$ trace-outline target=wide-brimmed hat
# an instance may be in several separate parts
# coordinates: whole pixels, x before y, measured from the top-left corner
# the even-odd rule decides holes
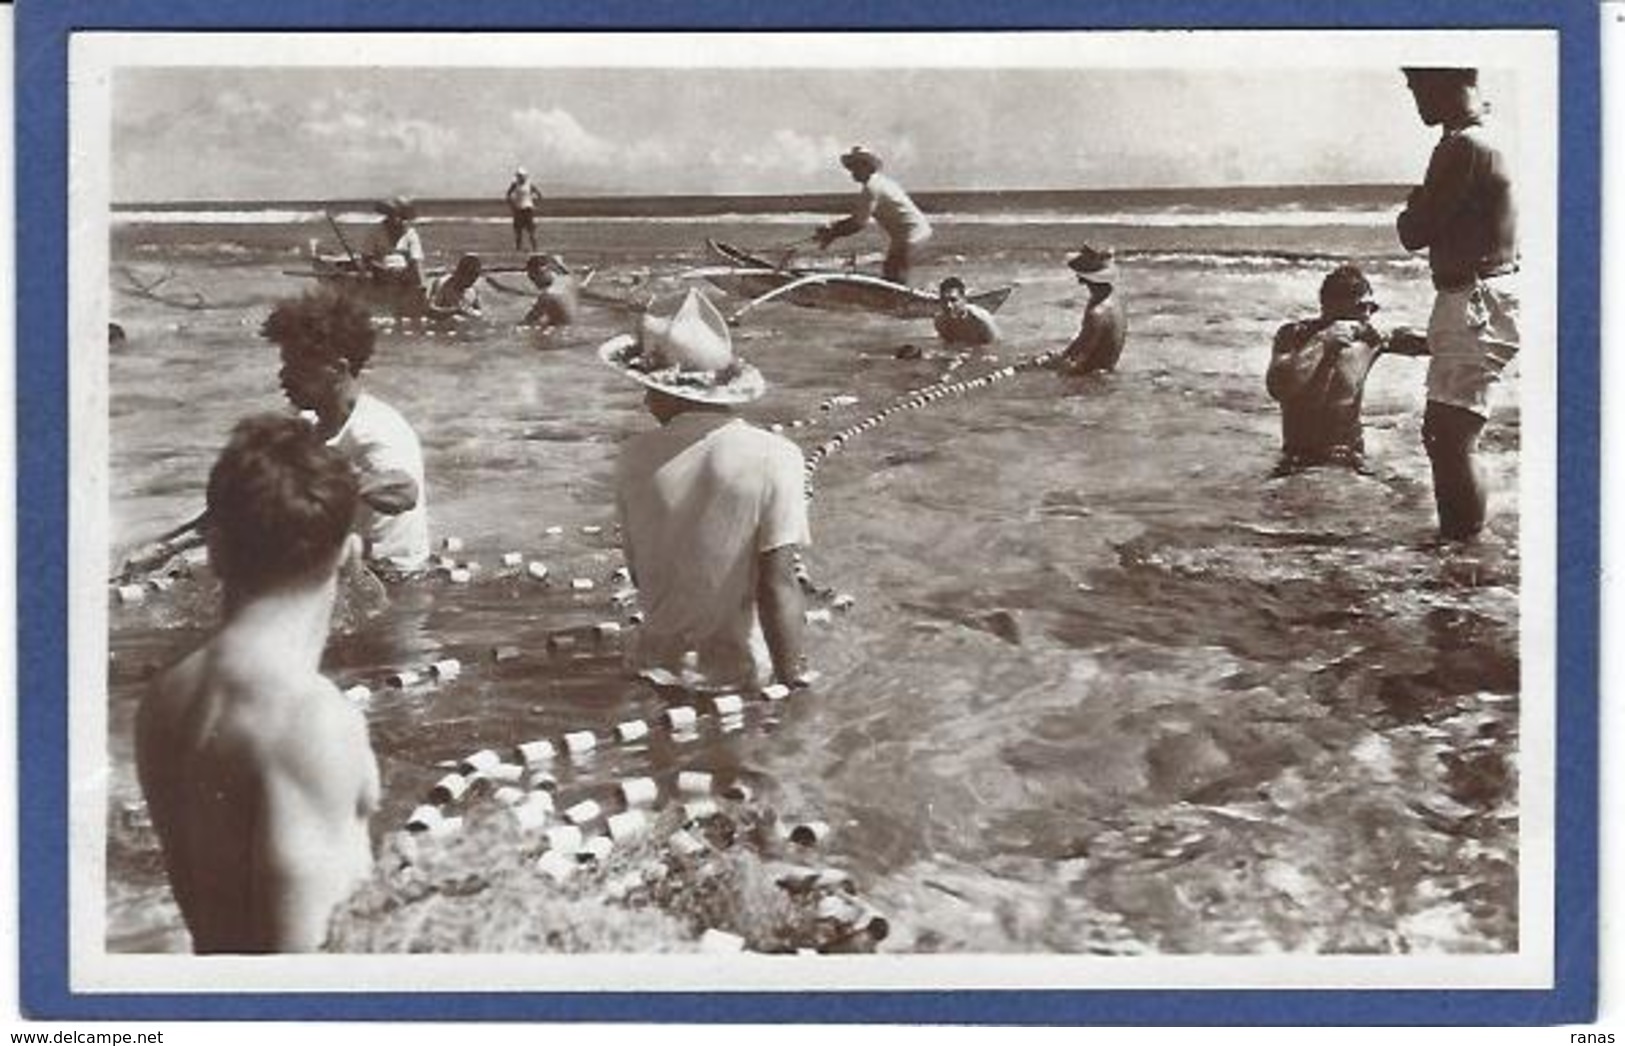
[[[880,158],[862,146],[855,146],[840,157],[840,163],[850,171],[859,166],[863,166],[877,173],[883,166]]]
[[[1079,277],[1087,282],[1110,285],[1115,284],[1118,274],[1113,251],[1107,248],[1096,248],[1086,244],[1079,249],[1078,253],[1066,263]]]
[[[397,195],[386,199],[380,200],[374,204],[374,211],[387,217],[396,217],[408,222],[415,219],[415,206],[408,197]]]
[[[602,344],[597,351],[601,360],[642,385],[685,399],[706,404],[733,405],[754,401],[766,392],[766,382],[759,371],[734,353],[727,323],[719,311],[699,291],[691,289],[671,316],[645,314],[638,337],[626,333]]]
[[[524,178],[528,177],[528,173],[525,167],[521,166],[517,166],[514,171],[514,176],[517,178]]]
[[[1409,85],[1432,82],[1454,85],[1476,86],[1478,78],[1478,69],[1471,67],[1401,67]]]

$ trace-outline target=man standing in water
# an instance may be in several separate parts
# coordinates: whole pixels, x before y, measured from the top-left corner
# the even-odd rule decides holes
[[[319,291],[279,302],[261,328],[261,335],[279,346],[281,355],[280,383],[290,403],[299,410],[315,412],[316,431],[327,444],[340,452],[358,473],[361,507],[356,516],[356,530],[365,539],[367,560],[382,576],[402,576],[422,570],[430,557],[422,450],[414,430],[394,408],[363,390],[359,377],[371,358],[376,336],[367,313],[345,296]]]
[[[1423,124],[1442,127],[1442,136],[1432,153],[1423,184],[1412,190],[1397,223],[1399,238],[1407,250],[1427,249],[1436,297],[1427,332],[1431,354],[1422,437],[1431,465],[1441,536],[1447,540],[1472,540],[1485,524],[1487,495],[1476,459],[1476,444],[1489,415],[1489,392],[1519,350],[1519,300],[1513,279],[1518,267],[1515,207],[1507,162],[1484,128],[1475,68],[1405,68],[1404,73]]]
[[[515,170],[513,179],[504,196],[511,212],[515,247],[516,251],[524,249],[523,244],[528,239],[530,252],[534,253],[537,249],[535,226],[535,211],[540,202],[541,196],[539,189],[529,180],[527,170],[521,166]]]
[[[1086,287],[1090,296],[1076,337],[1061,353],[1056,367],[1063,374],[1083,374],[1113,371],[1120,358],[1126,338],[1126,321],[1119,298],[1113,294],[1118,275],[1113,251],[1084,245],[1068,263],[1079,283]]]
[[[708,300],[692,289],[673,316],[645,315],[640,338],[621,336],[599,347],[600,359],[646,388],[645,406],[661,427],[633,438],[623,449],[617,472],[617,500],[626,556],[646,619],[637,631],[629,658],[642,675],[657,684],[712,691],[754,687],[774,682],[800,687],[809,681],[803,648],[804,600],[795,573],[796,550],[810,541],[801,451],[790,441],[752,426],[735,414],[735,408],[760,397],[767,388],[759,370],[735,356],[726,322]]]
[[[992,314],[984,308],[967,300],[967,286],[959,276],[951,276],[941,281],[938,288],[939,308],[934,320],[934,326],[939,339],[948,347],[967,348],[989,346],[999,339],[999,330]]]
[[[478,320],[484,316],[477,288],[477,282],[482,272],[482,262],[477,254],[463,254],[452,271],[431,280],[426,290],[426,301],[428,313],[431,317]]]
[[[522,326],[533,327],[543,332],[573,324],[579,316],[579,289],[576,279],[558,254],[533,254],[527,259],[525,273],[539,293],[535,301],[521,322]]]
[[[1426,340],[1407,328],[1398,328],[1385,337],[1369,320],[1378,308],[1369,282],[1359,268],[1347,263],[1334,269],[1321,283],[1319,316],[1283,325],[1275,335],[1266,380],[1267,391],[1282,407],[1282,454],[1273,474],[1276,478],[1319,466],[1345,466],[1362,472],[1366,470],[1361,417],[1364,385],[1379,354],[1426,355]]]
[[[379,804],[379,777],[364,718],[318,670],[335,602],[337,570],[358,544],[349,531],[358,498],[357,481],[347,462],[297,418],[262,414],[239,423],[209,476],[205,527],[210,561],[223,589],[223,623],[204,645],[158,677],[138,709],[135,736],[138,775],[160,842],[171,887],[198,953],[306,952],[323,946],[332,912],[369,873],[373,863],[367,823]]]
[[[813,235],[821,248],[827,248],[834,240],[859,233],[873,218],[888,235],[889,245],[883,268],[883,278],[898,284],[908,285],[911,266],[932,234],[932,229],[924,214],[898,183],[880,172],[882,165],[880,158],[862,147],[855,147],[839,158],[841,163],[862,187],[858,206],[850,216],[817,228]]]

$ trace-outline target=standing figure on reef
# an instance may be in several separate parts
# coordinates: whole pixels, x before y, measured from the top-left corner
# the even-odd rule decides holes
[[[1484,125],[1484,107],[1478,97],[1476,68],[1404,68],[1421,122],[1443,129],[1431,156],[1423,183],[1412,190],[1397,222],[1398,237],[1408,250],[1427,250],[1436,297],[1426,336],[1431,350],[1422,438],[1430,461],[1441,538],[1452,541],[1472,540],[1482,531],[1487,515],[1487,494],[1476,456],[1477,442],[1489,416],[1489,393],[1520,348],[1516,212],[1508,163]]]
[[[279,346],[282,364],[279,379],[287,399],[299,410],[314,412],[317,433],[349,461],[358,474],[362,505],[356,516],[356,530],[364,538],[367,563],[382,576],[404,576],[424,570],[430,556],[422,448],[415,431],[396,409],[362,389],[360,375],[372,357],[376,336],[367,312],[348,298],[328,292],[315,292],[278,302],[260,330],[263,337]]]
[[[1084,245],[1068,263],[1078,282],[1086,287],[1090,295],[1077,335],[1061,354],[1056,367],[1063,374],[1082,374],[1113,371],[1117,365],[1125,343],[1127,326],[1119,297],[1113,293],[1118,273],[1112,251]]]
[[[810,542],[802,453],[793,442],[751,425],[734,412],[737,407],[760,397],[767,387],[759,371],[735,355],[726,321],[704,296],[691,290],[673,315],[645,314],[639,337],[621,336],[599,347],[600,359],[645,387],[645,406],[661,427],[632,438],[621,452],[615,485],[625,553],[646,619],[636,632],[629,656],[638,672],[657,684],[708,690],[756,687],[776,681],[793,687],[807,684],[803,598],[795,572],[796,551]]]
[[[862,187],[858,206],[849,216],[819,227],[813,235],[821,248],[827,248],[834,240],[859,233],[873,218],[887,234],[889,244],[883,265],[884,279],[907,286],[913,262],[918,260],[922,248],[932,235],[932,227],[922,211],[896,181],[880,172],[882,165],[880,158],[862,147],[855,147],[840,157],[841,163]]]
[[[528,171],[521,165],[515,170],[513,179],[505,194],[505,200],[510,210],[514,236],[515,252],[524,249],[524,243],[528,239],[528,250],[534,253],[537,249],[535,226],[535,213],[541,199],[541,193],[537,186],[529,180]]]
[[[210,562],[223,587],[223,619],[208,641],[158,677],[140,703],[135,730],[137,774],[159,839],[172,891],[198,953],[314,952],[327,941],[329,917],[373,868],[368,822],[380,803],[380,779],[364,718],[318,670],[332,619],[340,565],[359,545],[350,530],[359,492],[351,466],[298,418],[261,414],[239,423],[208,477],[205,530]]]

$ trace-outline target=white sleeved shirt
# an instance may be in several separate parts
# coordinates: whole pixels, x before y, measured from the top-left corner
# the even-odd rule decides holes
[[[721,689],[763,685],[772,678],[772,667],[757,607],[758,558],[764,551],[810,543],[802,453],[794,443],[726,414],[687,411],[658,429],[632,438],[622,452],[617,475],[617,496],[627,560],[637,585],[645,620],[635,634],[629,654],[634,668],[655,679],[703,689]]]
[[[430,557],[423,458],[418,436],[398,411],[370,394],[362,392],[345,424],[327,443],[339,451],[363,474],[401,469],[413,478],[419,492],[415,507],[394,516],[379,513],[363,501],[358,507],[354,528],[366,541],[368,560],[384,562],[400,570],[419,570]]]
[[[932,227],[924,214],[897,182],[886,175],[876,172],[867,179],[860,190],[860,201],[853,217],[865,225],[872,217],[893,243],[904,242],[913,245],[922,243],[932,236]]]
[[[415,261],[421,266],[426,258],[417,228],[408,225],[397,239],[391,241],[383,226],[379,224],[369,236],[367,255],[378,259],[387,267],[404,267],[408,261]]]

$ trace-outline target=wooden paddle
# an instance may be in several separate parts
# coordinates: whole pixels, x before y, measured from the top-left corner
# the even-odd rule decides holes
[[[203,544],[205,539],[200,529],[207,516],[206,509],[190,519],[170,529],[144,545],[127,557],[116,576],[110,580],[115,584],[121,584],[140,574],[146,573],[161,567],[180,554]]]
[[[324,208],[323,214],[346,253],[352,265],[356,267],[357,271],[364,271],[361,261],[351,246],[340,227],[330,212]]]

